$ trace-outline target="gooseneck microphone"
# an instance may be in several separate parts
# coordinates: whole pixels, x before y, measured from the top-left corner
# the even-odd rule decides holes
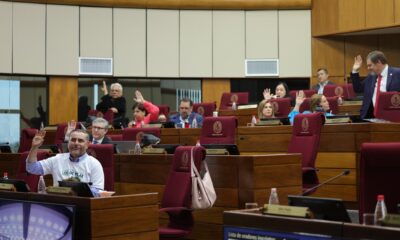
[[[341,173],[324,181],[313,187],[308,189],[300,194],[298,195],[305,196],[322,186],[328,183],[333,181],[334,180],[343,176],[349,175],[350,171],[348,168]]]

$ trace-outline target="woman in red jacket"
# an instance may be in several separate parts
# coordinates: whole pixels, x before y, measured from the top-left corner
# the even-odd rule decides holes
[[[132,108],[133,112],[133,121],[130,122],[128,126],[131,127],[135,128],[142,127],[143,124],[148,124],[151,122],[157,121],[158,119],[159,112],[159,108],[151,103],[151,102],[145,100],[140,92],[141,91],[136,90],[135,93],[135,97],[134,99],[135,103]]]

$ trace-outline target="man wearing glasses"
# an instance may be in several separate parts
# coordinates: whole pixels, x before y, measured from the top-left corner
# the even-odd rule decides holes
[[[100,117],[93,120],[92,125],[91,134],[89,137],[89,142],[93,144],[109,144],[111,140],[110,138],[106,136],[106,134],[108,130],[108,121],[103,118]],[[76,121],[73,120],[68,122],[68,126],[67,131],[65,135],[65,141],[69,140],[70,133],[76,128]]]

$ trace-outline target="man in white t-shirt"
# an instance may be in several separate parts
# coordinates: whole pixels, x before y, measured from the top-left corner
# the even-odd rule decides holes
[[[91,189],[94,195],[95,196],[99,196],[99,190],[104,190],[104,172],[101,163],[95,158],[86,153],[89,143],[89,136],[87,132],[78,129],[71,132],[68,147],[69,153],[62,153],[44,160],[37,161],[37,152],[39,148],[43,143],[46,132],[43,130],[39,131],[32,140],[32,145],[27,159],[26,170],[30,173],[38,175],[43,175],[52,174],[53,178],[53,185],[58,187],[58,181],[60,181],[72,178],[77,178],[82,182],[91,183]]]

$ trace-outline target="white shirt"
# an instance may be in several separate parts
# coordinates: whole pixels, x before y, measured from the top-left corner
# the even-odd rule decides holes
[[[387,81],[388,73],[388,66],[386,63],[386,65],[382,72],[381,73],[382,78],[381,81],[380,88],[380,92],[386,92]],[[373,105],[375,108],[376,92],[377,94],[378,77],[375,84],[375,86],[374,93],[372,99]]]

